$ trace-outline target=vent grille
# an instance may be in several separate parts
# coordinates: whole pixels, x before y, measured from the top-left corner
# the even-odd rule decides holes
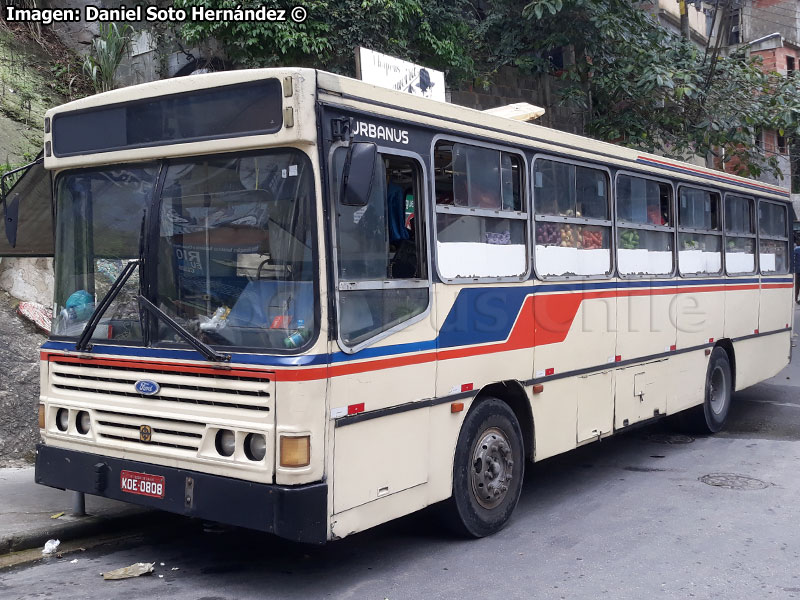
[[[161,401],[170,403],[189,404],[252,411],[269,412],[274,388],[274,384],[270,376],[252,377],[218,374],[176,372],[164,370],[62,362],[51,360],[50,385],[55,392],[78,394],[85,399],[96,397],[106,399],[110,396],[126,398],[141,398],[153,402]],[[159,383],[160,389],[156,395],[143,395],[136,391],[134,384],[139,380],[151,380]]]
[[[175,419],[160,418],[108,411],[96,411],[96,432],[99,437],[118,442],[141,444],[143,446],[154,446],[190,452],[194,455],[200,447],[204,428],[203,424]],[[145,424],[149,426],[152,432],[150,441],[145,442],[140,439],[140,427]]]

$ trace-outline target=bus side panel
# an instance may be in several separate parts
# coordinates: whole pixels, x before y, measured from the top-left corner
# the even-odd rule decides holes
[[[434,286],[439,328],[437,355],[436,394],[437,398],[472,390],[478,390],[489,384],[507,380],[528,381],[533,375],[533,350],[534,340],[532,288],[530,282],[497,286],[483,284],[473,288],[451,285],[438,284]]]
[[[339,513],[349,509],[424,483],[428,481],[429,431],[429,408],[423,408],[339,427],[335,431],[334,488],[334,513]]]
[[[764,333],[789,327],[792,320],[792,313],[795,305],[793,301],[793,285],[787,276],[779,277],[762,277],[761,283],[758,331]]]
[[[538,461],[575,448],[576,444],[576,426],[578,410],[577,401],[578,377],[570,377],[545,383],[541,393],[533,395],[532,410],[535,427],[535,460]]]
[[[752,284],[752,278],[728,279],[728,285],[725,294],[725,314],[724,337],[733,339],[753,334],[759,327],[759,291],[758,281]],[[751,283],[743,283],[750,279]]]
[[[427,452],[428,410],[424,407],[397,414],[378,413],[376,417],[352,425],[344,421],[334,429],[333,449],[333,509],[335,513],[427,481]],[[359,412],[366,414],[432,398],[436,366],[431,353],[411,353],[364,361],[332,362],[329,392],[331,412],[337,415]],[[390,353],[391,347],[432,339],[434,333],[430,318],[425,318],[366,349],[370,352],[385,346]]]
[[[791,338],[791,332],[787,331],[778,334],[741,340],[734,342],[734,350],[736,358],[736,389],[740,390],[774,376],[782,370],[788,363]]]
[[[595,298],[587,298],[582,291],[537,294],[534,309],[536,332],[536,346],[534,354],[535,378],[592,368],[614,362],[616,338],[616,299],[613,294]],[[544,381],[545,394],[557,383],[565,397],[559,401],[552,393],[543,399],[544,394],[534,397],[539,410],[539,418],[534,414],[536,441],[536,458],[571,449],[579,443],[610,433],[613,429],[613,389],[610,377],[600,375],[589,377],[571,377],[566,383]],[[560,401],[575,417],[570,423],[563,423],[554,413],[558,410]],[[557,404],[548,407],[546,398]]]
[[[697,405],[704,401],[706,373],[708,364],[708,359],[703,348],[696,351],[679,354],[670,358],[671,383],[668,390],[667,409],[667,414],[673,414]]]
[[[677,331],[677,350],[708,343],[710,339],[717,340],[723,336],[725,311],[720,309],[724,306],[725,298],[724,286],[716,284],[709,286],[688,286],[693,290],[681,294],[682,286],[678,286],[678,293],[676,297]]]
[[[616,356],[620,361],[625,361],[667,353],[676,345],[676,285],[663,282],[653,282],[643,287],[637,286],[621,287],[627,293],[619,295],[617,303],[617,320],[618,326]],[[625,427],[645,418],[653,417],[656,410],[662,414],[666,411],[666,393],[654,392],[657,388],[668,390],[670,382],[670,370],[665,367],[649,367],[640,369],[648,374],[634,377],[635,373],[629,372],[630,377],[617,377],[615,389],[615,429]],[[638,397],[643,388],[654,386],[648,394]],[[637,395],[637,403],[632,400],[632,395]]]

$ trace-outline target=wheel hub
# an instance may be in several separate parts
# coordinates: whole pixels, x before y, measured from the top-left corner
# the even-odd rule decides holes
[[[493,427],[485,431],[479,438],[473,450],[471,480],[474,497],[483,508],[492,509],[504,501],[513,477],[513,459],[510,445],[506,436],[500,429]]]
[[[728,383],[724,371],[721,367],[716,366],[711,375],[709,392],[710,398],[710,407],[714,414],[720,415],[723,410],[727,401],[728,393]]]

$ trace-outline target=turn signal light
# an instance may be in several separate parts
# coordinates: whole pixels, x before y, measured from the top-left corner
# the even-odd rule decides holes
[[[310,436],[286,436],[282,435],[280,438],[280,467],[296,468],[310,465]]]
[[[44,404],[38,404],[38,424],[40,429],[45,429],[45,408]]]

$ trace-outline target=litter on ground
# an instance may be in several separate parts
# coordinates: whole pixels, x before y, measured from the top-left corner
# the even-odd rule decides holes
[[[55,539],[51,539],[46,542],[42,551],[42,555],[49,555],[55,552],[60,544],[60,540]]]
[[[102,573],[104,580],[118,580],[136,577],[153,572],[155,563],[144,563],[140,562],[126,567]]]

